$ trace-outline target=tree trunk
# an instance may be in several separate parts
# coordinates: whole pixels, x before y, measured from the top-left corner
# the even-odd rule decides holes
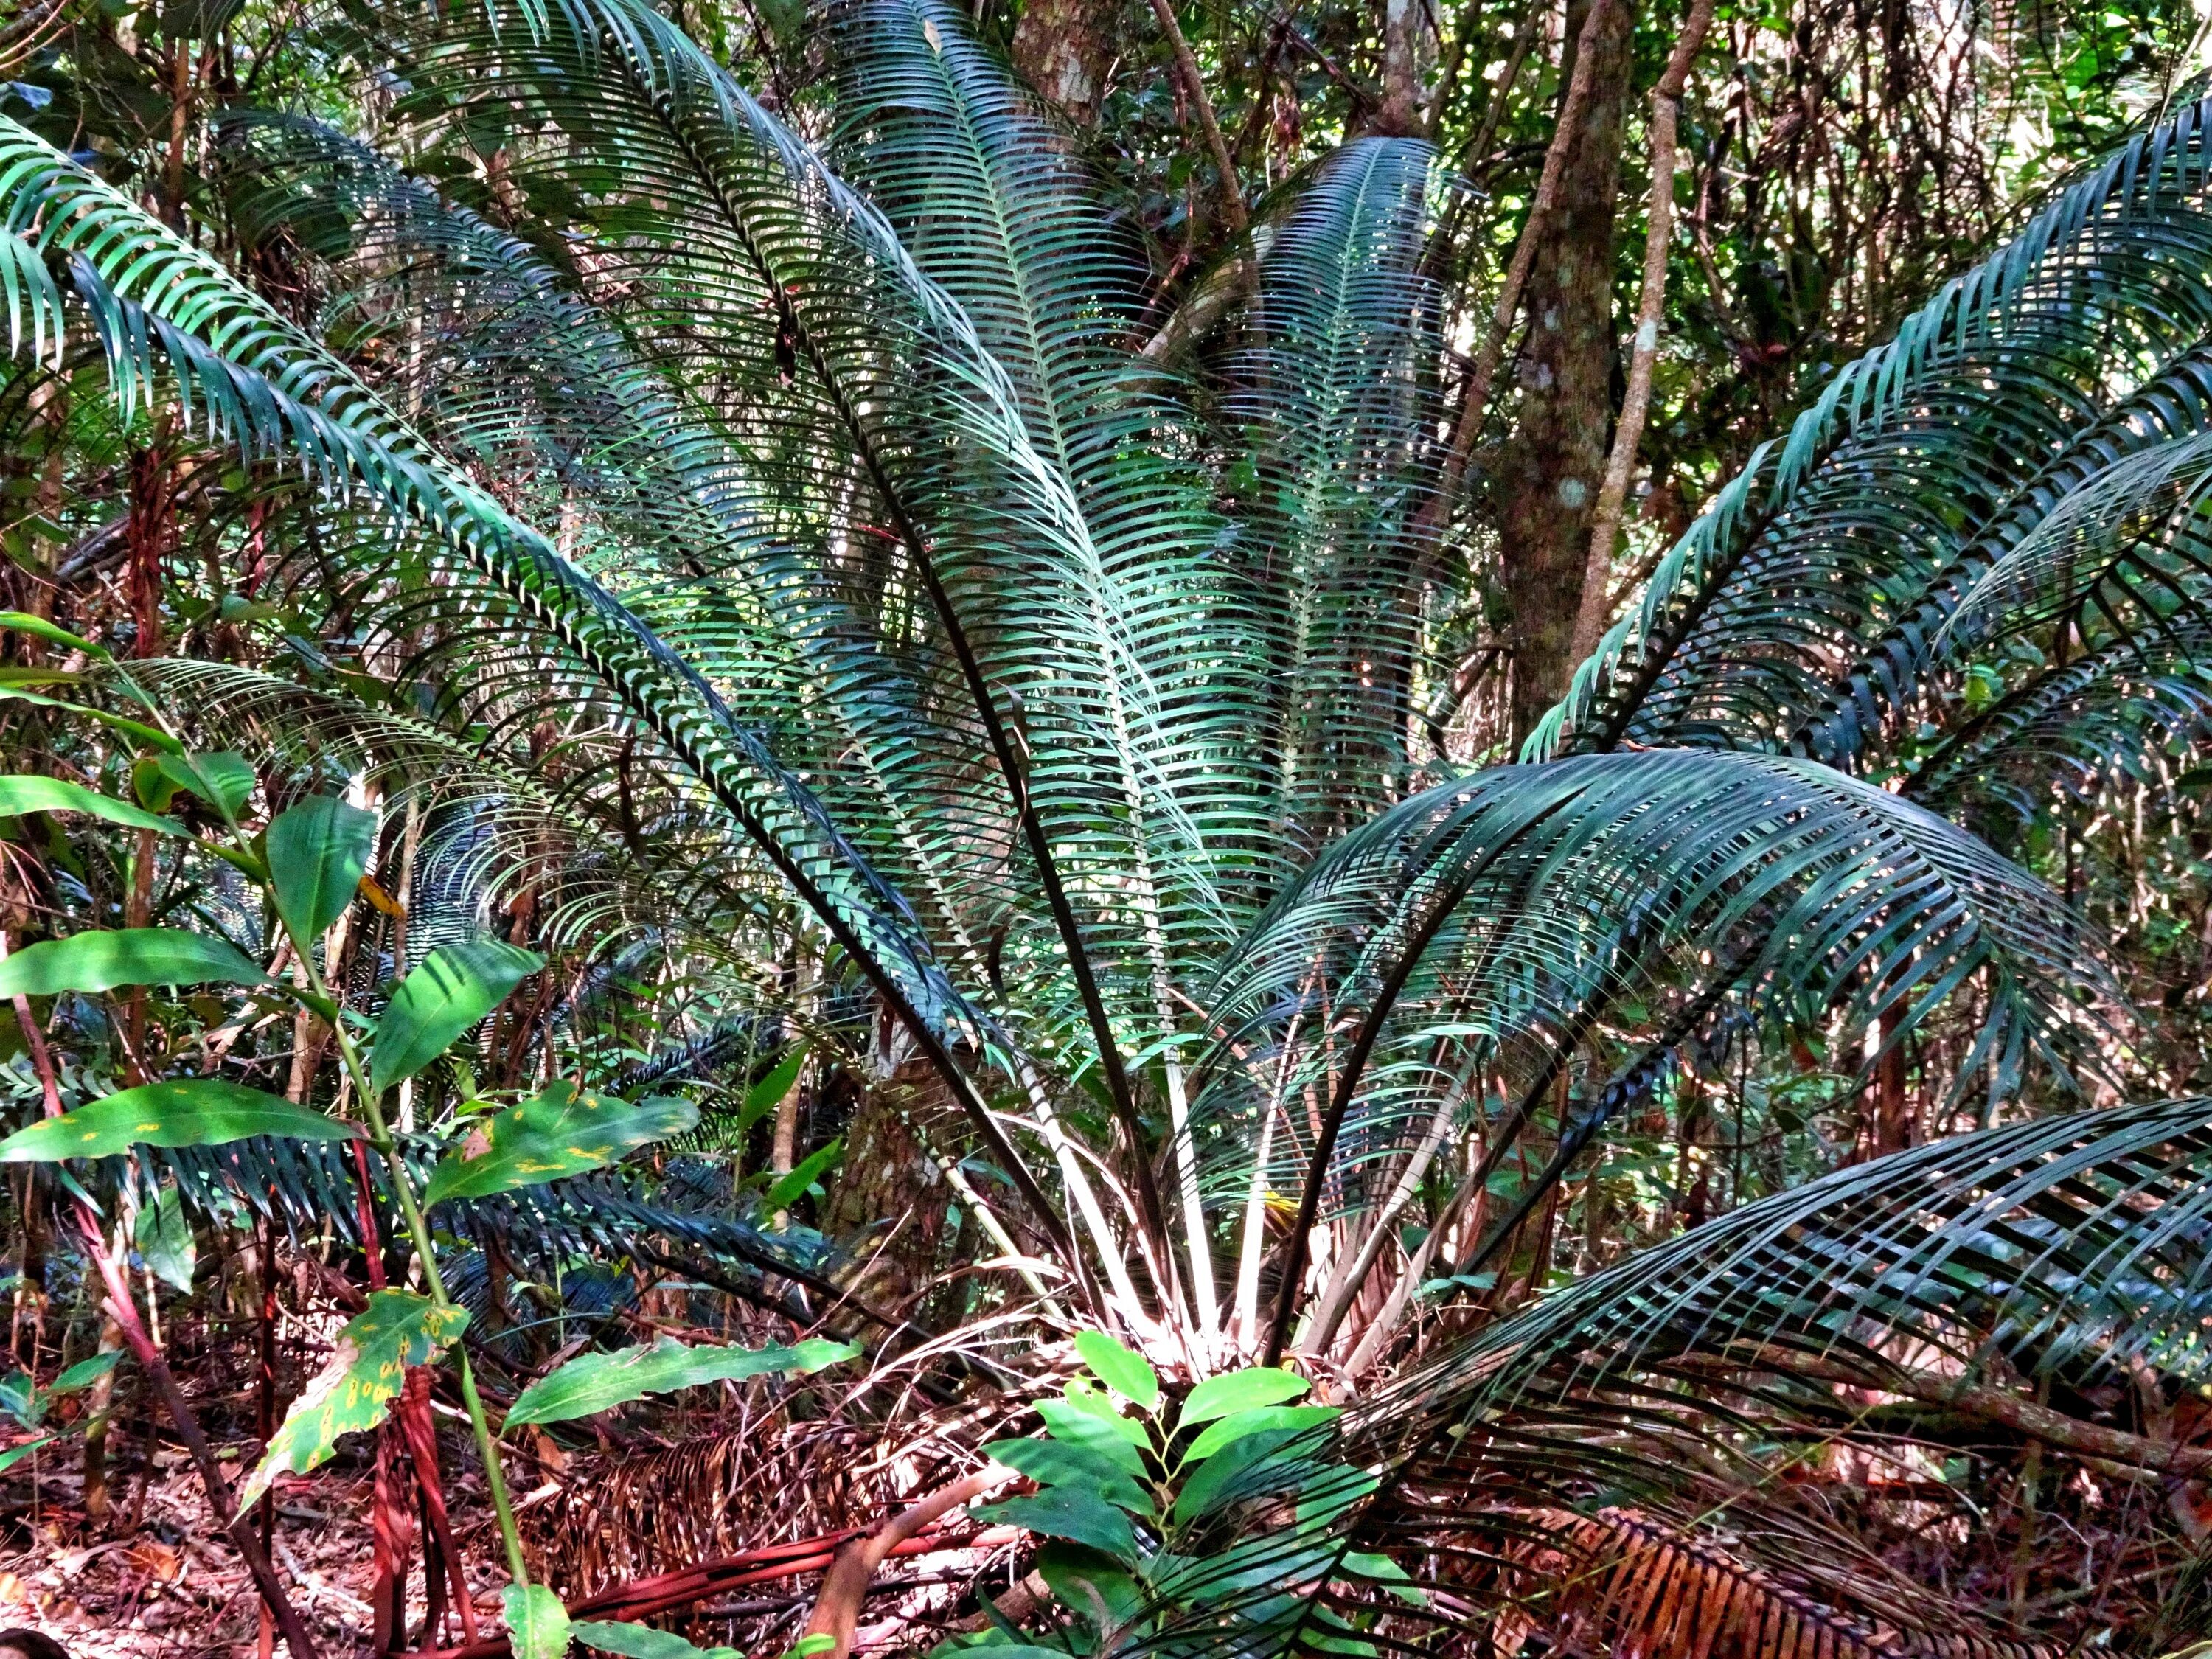
[[[1607,462],[1616,337],[1613,302],[1614,233],[1624,126],[1632,89],[1633,9],[1619,3],[1607,6],[1596,32],[1588,100],[1559,181],[1559,194],[1534,255],[1526,295],[1527,338],[1519,366],[1522,390],[1518,424],[1498,466],[1505,586],[1515,616],[1514,738],[1522,739],[1564,690],[1571,665],[1568,650],[1579,608],[1590,520]],[[1570,9],[1565,38],[1577,42],[1589,0]]]
[[[1045,99],[1079,127],[1095,125],[1104,94],[1106,76],[1113,58],[1112,11],[1093,0],[1030,0],[1016,28],[1012,45],[1015,69]]]
[[[1422,60],[1426,10],[1419,0],[1383,0],[1382,62],[1383,98],[1369,130],[1382,136],[1412,136],[1421,131],[1425,101]]]

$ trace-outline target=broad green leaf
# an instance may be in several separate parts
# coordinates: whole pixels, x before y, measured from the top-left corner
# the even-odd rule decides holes
[[[0,1452],[0,1472],[3,1472],[18,1462],[54,1442],[58,1437],[52,1435],[46,1435],[26,1443]]]
[[[112,660],[112,654],[106,647],[64,629],[45,618],[19,611],[0,611],[0,628],[30,635],[68,650],[82,650],[88,655],[101,660]]]
[[[984,1449],[985,1455],[1044,1486],[1074,1486],[1091,1491],[1112,1503],[1140,1516],[1152,1516],[1158,1508],[1150,1495],[1109,1457],[1082,1446],[1044,1437],[995,1442]]]
[[[771,1212],[786,1209],[842,1158],[843,1150],[842,1138],[817,1151],[775,1181],[767,1192],[764,1200],[765,1207]]]
[[[173,837],[187,837],[184,826],[130,804],[64,780],[38,775],[0,776],[0,818],[36,812],[79,812],[130,827],[151,830]]]
[[[177,1188],[165,1184],[157,1188],[151,1201],[139,1208],[134,1229],[134,1243],[149,1271],[180,1291],[191,1291],[196,1262],[196,1243]]]
[[[787,1372],[810,1373],[860,1355],[859,1345],[809,1339],[793,1346],[750,1350],[716,1346],[688,1346],[665,1335],[649,1346],[581,1355],[525,1389],[507,1414],[507,1425],[557,1422],[588,1416],[637,1398],[721,1381]]]
[[[1047,1399],[1037,1402],[1037,1409],[1054,1439],[1091,1450],[1133,1478],[1142,1479],[1146,1471],[1142,1454],[1125,1431],[1137,1428],[1141,1434],[1140,1425],[1121,1420],[1107,1420],[1065,1401]]]
[[[1183,1454],[1181,1462],[1185,1467],[1200,1462],[1248,1435],[1278,1429],[1305,1430],[1332,1420],[1342,1414],[1340,1407],[1310,1406],[1307,1407],[1261,1407],[1236,1413],[1211,1424]]]
[[[387,1088],[420,1071],[465,1031],[483,1020],[526,975],[544,965],[541,956],[502,942],[482,939],[440,947],[399,982],[375,1030],[369,1073],[378,1089]]]
[[[139,985],[189,985],[213,982],[253,986],[270,982],[257,964],[225,940],[179,929],[149,927],[82,933],[29,945],[0,962],[0,996],[55,994],[64,991],[94,992]]]
[[[514,1659],[564,1659],[571,1644],[572,1628],[567,1610],[551,1590],[540,1584],[508,1584],[502,1592],[502,1607]]]
[[[1109,1389],[1147,1413],[1156,1409],[1161,1394],[1157,1373],[1145,1359],[1103,1332],[1092,1330],[1077,1334],[1073,1343],[1082,1360]]]
[[[303,947],[321,937],[348,908],[373,856],[377,823],[376,816],[334,796],[312,798],[283,813],[269,825],[265,837],[266,856],[277,907],[289,929]]]
[[[469,1316],[457,1306],[441,1309],[426,1297],[398,1290],[372,1291],[366,1310],[342,1328],[331,1361],[295,1402],[237,1500],[240,1510],[251,1505],[282,1472],[304,1473],[330,1458],[341,1435],[376,1427],[401,1389],[407,1368],[427,1364],[459,1335]]]
[[[624,1659],[740,1659],[737,1650],[725,1646],[703,1650],[672,1633],[625,1621],[577,1621],[571,1624],[569,1633],[573,1639],[604,1651],[624,1656]]]
[[[1152,1445],[1151,1436],[1143,1422],[1122,1415],[1121,1404],[1111,1395],[1097,1389],[1084,1377],[1071,1377],[1063,1389],[1066,1405],[1094,1417],[1134,1447],[1145,1449]]]
[[[98,1099],[63,1115],[31,1125],[0,1141],[0,1162],[55,1162],[64,1158],[108,1157],[140,1144],[169,1148],[222,1144],[261,1135],[312,1140],[360,1138],[359,1128],[251,1088],[217,1079],[175,1080],[143,1085]]]
[[[654,1097],[637,1104],[580,1093],[566,1081],[556,1081],[531,1099],[495,1116],[471,1133],[467,1145],[441,1160],[422,1197],[426,1207],[454,1197],[477,1198],[553,1180],[611,1164],[635,1148],[687,1130],[696,1123],[696,1109],[683,1099]]]
[[[235,817],[242,809],[258,781],[252,767],[243,757],[226,750],[210,753],[157,756],[155,762],[163,777],[176,787],[185,790]]]
[[[1304,1395],[1311,1387],[1308,1380],[1285,1369],[1261,1367],[1242,1370],[1206,1379],[1195,1386],[1183,1403],[1177,1420],[1179,1427],[1188,1427],[1253,1408],[1278,1405]]]
[[[22,683],[0,684],[0,698],[56,709],[109,728],[132,739],[134,743],[168,753],[182,754],[183,744],[157,727],[106,709],[72,702],[24,689]]]
[[[777,1107],[795,1085],[807,1054],[804,1044],[796,1045],[784,1059],[748,1091],[738,1115],[736,1131],[741,1135]]]
[[[102,1352],[68,1367],[58,1376],[48,1393],[54,1395],[70,1394],[82,1390],[114,1370],[126,1356],[120,1347]]]
[[[1062,1538],[1100,1550],[1122,1562],[1134,1564],[1139,1553],[1128,1516],[1094,1493],[1079,1488],[1051,1487],[1032,1496],[1016,1498],[975,1510],[975,1517],[987,1522],[1018,1526],[1053,1537]]]

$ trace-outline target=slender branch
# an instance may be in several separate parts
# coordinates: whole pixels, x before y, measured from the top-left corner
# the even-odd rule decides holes
[[[1173,51],[1176,69],[1219,174],[1219,188],[1224,217],[1234,234],[1240,237],[1249,229],[1249,216],[1235,164],[1221,131],[1199,67],[1176,18],[1171,0],[1151,0],[1152,9]]]
[[[1653,371],[1664,305],[1674,213],[1674,194],[1679,108],[1689,70],[1712,21],[1715,0],[1695,0],[1663,73],[1650,95],[1651,184],[1642,291],[1624,399],[1595,512],[1583,588],[1569,653],[1570,661],[1578,662],[1589,655],[1602,636],[1609,612],[1612,561],[1630,477],[1649,412]]]
[[[952,1510],[960,1507],[1012,1477],[1008,1470],[992,1465],[922,1498],[877,1530],[841,1546],[823,1580],[816,1606],[801,1639],[828,1637],[830,1645],[814,1649],[822,1659],[849,1659],[857,1632],[858,1615],[876,1571],[894,1549]]]

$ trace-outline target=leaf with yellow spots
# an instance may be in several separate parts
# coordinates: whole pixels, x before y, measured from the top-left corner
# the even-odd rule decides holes
[[[609,1164],[636,1148],[688,1130],[696,1122],[696,1109],[686,1100],[655,1097],[636,1104],[580,1092],[566,1081],[556,1081],[533,1097],[489,1120],[470,1135],[468,1143],[441,1160],[422,1194],[425,1207],[454,1197],[479,1198],[573,1175]]]
[[[295,1402],[237,1500],[241,1510],[252,1505],[282,1472],[304,1473],[330,1458],[340,1435],[372,1429],[384,1419],[391,1401],[400,1393],[407,1368],[427,1364],[459,1336],[469,1319],[465,1309],[439,1307],[424,1297],[404,1291],[385,1290],[371,1293],[366,1310],[342,1328],[331,1361]]]
[[[0,1141],[0,1163],[49,1162],[74,1158],[102,1158],[123,1152],[136,1144],[172,1148],[222,1144],[262,1135],[315,1140],[359,1137],[357,1127],[254,1089],[215,1079],[171,1080],[131,1088],[87,1103],[63,1115],[34,1123]]]

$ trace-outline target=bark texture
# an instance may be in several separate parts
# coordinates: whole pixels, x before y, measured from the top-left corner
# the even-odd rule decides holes
[[[1522,390],[1519,420],[1496,473],[1505,586],[1515,618],[1513,723],[1517,743],[1565,689],[1591,521],[1607,464],[1616,338],[1613,300],[1614,237],[1625,122],[1631,96],[1632,6],[1607,4],[1593,37],[1589,96],[1560,176],[1558,199],[1534,252],[1525,299],[1527,335],[1518,367]],[[1578,45],[1588,2],[1571,7],[1566,37]]]
[[[1112,12],[1096,0],[1028,0],[1013,36],[1012,54],[1015,69],[1044,99],[1059,108],[1077,126],[1095,125],[1105,92],[1107,75],[1113,58]]]

